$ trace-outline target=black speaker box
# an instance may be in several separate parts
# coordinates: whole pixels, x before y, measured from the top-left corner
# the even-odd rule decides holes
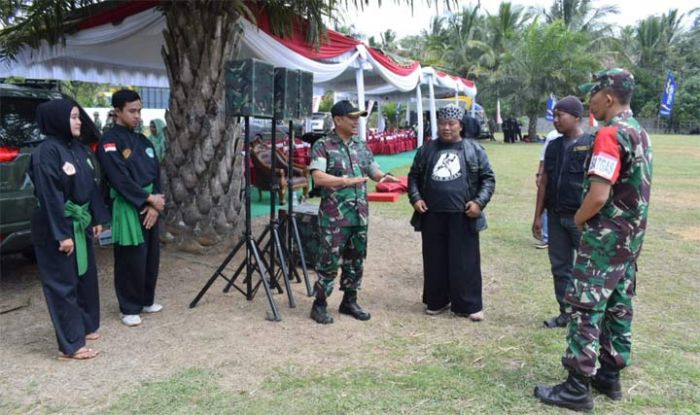
[[[299,102],[299,71],[281,67],[274,68],[274,114],[276,119],[287,119],[298,118]]]
[[[251,58],[247,59],[227,61],[225,68],[225,86],[226,116],[249,116],[259,118],[272,118],[274,110],[273,92],[274,84],[274,66],[259,60]]]
[[[313,99],[313,73],[304,71],[300,71],[300,75],[299,79],[300,83],[299,90],[299,118],[310,117],[312,113]]]

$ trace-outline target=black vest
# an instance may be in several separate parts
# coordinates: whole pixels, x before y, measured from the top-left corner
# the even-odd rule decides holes
[[[585,175],[585,163],[591,152],[594,137],[584,132],[568,149],[562,156],[565,141],[569,138],[562,137],[555,139],[548,144],[545,155],[544,166],[547,177],[547,184],[545,196],[545,205],[548,211],[560,214],[573,215],[581,205],[583,196],[583,182]]]

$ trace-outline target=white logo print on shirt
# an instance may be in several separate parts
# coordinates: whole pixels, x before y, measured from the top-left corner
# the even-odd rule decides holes
[[[431,178],[436,181],[449,181],[454,180],[462,176],[461,167],[458,152],[446,151],[441,153],[438,160],[434,166]]]

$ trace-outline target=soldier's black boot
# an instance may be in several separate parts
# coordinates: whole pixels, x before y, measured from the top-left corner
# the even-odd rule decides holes
[[[316,299],[314,300],[310,314],[310,317],[315,321],[320,324],[330,324],[334,322],[333,317],[328,313],[327,308],[327,304],[325,292],[323,288],[317,283],[314,287],[316,294]]]
[[[566,381],[560,384],[552,386],[536,386],[533,394],[544,403],[548,405],[557,406],[579,411],[590,411],[594,408],[594,404],[591,391],[590,378],[571,372]]]
[[[605,395],[612,400],[618,400],[622,399],[622,393],[620,379],[620,371],[616,369],[604,366],[601,366],[591,381],[591,386],[599,392]]]
[[[344,292],[343,299],[339,307],[339,313],[350,315],[359,320],[364,321],[369,320],[371,317],[370,313],[360,307],[357,303],[357,292],[348,290]]]

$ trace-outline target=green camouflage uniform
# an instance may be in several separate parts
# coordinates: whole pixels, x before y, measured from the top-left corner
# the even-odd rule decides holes
[[[324,291],[326,297],[330,296],[340,263],[342,258],[342,277],[340,281],[340,291],[355,291],[360,289],[363,271],[363,261],[366,256],[368,217],[368,205],[366,183],[342,188],[322,188],[318,222],[319,228],[319,254],[316,269],[319,278],[317,283]],[[346,144],[333,130],[330,134],[314,143],[311,154],[310,170],[320,170],[335,177],[354,177],[373,176],[379,169],[370,150],[358,136],[353,136]]]
[[[620,370],[629,364],[631,347],[632,298],[635,292],[636,262],[641,250],[646,227],[652,172],[652,152],[650,139],[630,111],[625,111],[614,118],[598,131],[596,139],[616,137],[619,154],[619,176],[612,185],[609,199],[599,213],[587,222],[583,231],[571,281],[567,289],[565,300],[572,308],[573,313],[567,336],[568,346],[561,363],[568,369],[585,376],[593,376],[596,372],[596,357],[604,366]],[[603,75],[605,82],[596,84],[599,89],[615,82],[621,83],[619,69],[600,72],[597,76]],[[594,156],[586,162],[589,175],[597,161]],[[584,179],[584,194],[590,187],[592,175]]]

